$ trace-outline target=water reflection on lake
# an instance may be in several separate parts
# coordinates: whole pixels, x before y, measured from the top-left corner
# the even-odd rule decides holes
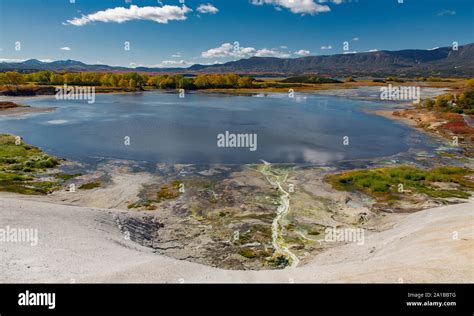
[[[236,164],[257,162],[261,159],[276,163],[305,163],[326,164],[344,160],[386,156],[405,151],[411,146],[414,130],[381,117],[364,113],[360,108],[378,106],[375,102],[330,96],[304,94],[289,98],[287,94],[277,94],[250,96],[234,96],[218,94],[188,93],[184,99],[173,93],[145,92],[129,94],[101,94],[96,96],[96,101],[93,105],[83,101],[57,100],[53,97],[33,99],[22,102],[37,107],[57,107],[57,111],[20,117],[0,117],[0,132],[21,135],[26,142],[34,144],[57,156],[77,160],[86,160],[91,157],[102,157],[141,160],[152,162],[205,164],[216,163]],[[217,135],[224,132],[256,134],[258,138],[257,150],[252,151],[247,148],[223,148],[217,146]],[[130,145],[125,145],[125,137],[130,137]],[[415,146],[425,147],[423,140]]]

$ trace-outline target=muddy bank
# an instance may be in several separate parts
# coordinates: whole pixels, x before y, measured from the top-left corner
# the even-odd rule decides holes
[[[0,109],[0,116],[19,116],[27,114],[46,113],[55,111],[56,107],[40,107],[42,108],[37,107],[23,106],[18,106],[20,107],[16,107],[4,109]]]
[[[54,110],[56,108],[52,107],[42,108],[33,107],[26,105],[24,105],[9,101],[4,101],[0,100],[0,116],[13,116],[26,114],[31,113],[37,113],[50,112]]]

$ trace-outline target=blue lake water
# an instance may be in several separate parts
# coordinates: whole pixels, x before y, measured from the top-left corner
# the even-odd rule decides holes
[[[97,94],[94,105],[83,101],[57,100],[53,97],[26,100],[21,103],[39,107],[57,107],[57,111],[17,117],[0,117],[0,132],[21,135],[27,143],[31,143],[57,156],[80,161],[98,157],[140,160],[151,162],[204,164],[211,163],[237,164],[258,162],[262,159],[275,163],[303,163],[326,164],[346,160],[387,156],[406,151],[412,144],[414,130],[384,118],[362,112],[361,108],[380,107],[376,102],[356,100],[338,97],[306,94],[291,98],[286,94],[271,94],[267,96],[234,96],[218,94],[188,93],[184,99],[173,93],[150,92],[128,94]],[[217,146],[217,135],[226,132],[257,134],[257,151],[251,151],[247,148],[222,148]],[[130,145],[124,145],[125,136],[130,137]],[[343,145],[344,136],[348,137],[349,145]],[[415,146],[424,147],[423,140]]]

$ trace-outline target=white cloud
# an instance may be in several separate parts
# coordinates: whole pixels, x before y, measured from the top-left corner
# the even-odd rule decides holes
[[[344,2],[343,0],[330,0],[330,2],[335,4],[338,5]],[[319,3],[326,3],[329,1],[327,0],[318,0]]]
[[[286,58],[290,57],[290,54],[276,50],[263,48],[257,51],[254,56],[259,57],[271,57]]]
[[[321,46],[320,49],[323,50],[328,50],[332,49],[332,46],[330,45],[326,46]]]
[[[71,48],[66,46],[67,47],[61,47],[60,50],[69,51],[71,50]]]
[[[368,50],[368,52],[376,52],[379,50],[377,49],[372,49]]]
[[[235,46],[230,43],[225,43],[220,46],[216,48],[213,48],[201,53],[202,58],[216,58],[231,57],[235,57],[239,58],[246,57],[255,53],[256,49],[252,47],[245,47]]]
[[[202,4],[198,6],[197,11],[203,14],[209,13],[210,14],[215,14],[219,11],[216,7],[209,3],[205,4]]]
[[[441,11],[436,15],[441,16],[451,16],[456,15],[456,11],[452,10],[443,10]]]
[[[161,62],[161,65],[166,66],[186,66],[191,65],[191,63],[184,60],[174,61],[176,60],[166,60]]]
[[[296,55],[302,56],[306,56],[310,54],[310,51],[309,50],[305,50],[301,49],[302,50],[299,50],[293,53]]]
[[[206,63],[200,63],[198,64],[205,65],[213,65],[218,64],[222,64],[224,63],[219,61],[215,60],[217,61]]]
[[[177,58],[181,58],[182,56],[180,52],[178,52],[174,54],[170,57]]]
[[[259,6],[267,4],[276,6],[277,9],[285,8],[290,10],[292,13],[299,14],[309,14],[313,15],[319,13],[325,12],[329,12],[330,8],[326,5],[317,4],[314,0],[251,0],[252,5],[259,5]]]
[[[107,9],[103,11],[100,11],[70,20],[62,24],[68,24],[76,26],[82,26],[93,22],[116,23],[122,23],[134,20],[147,20],[156,22],[166,24],[170,21],[177,20],[179,21],[187,19],[186,14],[192,11],[192,10],[184,5],[182,7],[169,5],[165,5],[161,7],[154,7],[150,6],[144,7],[139,7],[135,5],[131,5],[130,8],[119,7]]]
[[[4,58],[0,58],[0,62],[11,63],[20,63],[30,59],[32,58],[22,59],[16,59]],[[42,62],[49,63],[53,61],[52,59],[37,59]]]
[[[355,37],[351,40],[354,41],[359,41],[359,37]]]
[[[25,61],[24,59],[14,59],[4,58],[0,58],[0,62],[11,63],[17,63]]]
[[[355,54],[358,52],[356,51],[346,51],[342,54]]]
[[[431,50],[429,51],[439,49],[439,47],[434,47],[426,50]]]
[[[187,67],[191,65],[192,65],[192,63],[184,60],[178,60],[180,61],[172,60],[165,60],[158,64],[152,65],[139,64],[132,62],[128,65],[131,67],[137,68],[137,67],[158,68],[178,68]]]
[[[259,57],[273,57],[286,58],[291,57],[289,53],[284,52],[274,49],[268,49],[266,48],[258,49],[251,47],[243,47],[229,43],[225,43],[218,47],[210,49],[201,53],[202,58],[245,58],[254,56]]]

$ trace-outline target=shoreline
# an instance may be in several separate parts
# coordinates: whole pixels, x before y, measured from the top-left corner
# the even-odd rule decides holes
[[[369,110],[366,112],[377,115],[396,122],[399,122],[417,131],[442,141],[451,147],[455,136],[459,139],[459,144],[457,145],[465,151],[464,156],[467,158],[471,158],[474,150],[474,128],[469,125],[464,115],[461,115],[462,119],[470,129],[472,131],[467,134],[458,134],[442,127],[449,122],[449,120],[440,118],[441,113],[436,111],[432,112],[422,109],[418,109],[405,107],[400,109],[389,109]]]
[[[455,81],[460,79],[454,79],[454,81],[428,82],[420,82],[415,80],[411,81],[397,82],[388,81],[383,83],[379,82],[375,82],[368,80],[363,80],[351,82],[333,83],[326,83],[314,84],[304,83],[299,86],[289,87],[263,87],[241,88],[214,88],[186,90],[187,93],[219,93],[232,95],[270,93],[286,93],[290,90],[303,93],[313,93],[342,90],[351,90],[361,88],[376,88],[385,87],[389,84],[400,86],[409,86],[415,83],[419,84],[423,89],[439,89],[452,90],[458,89],[458,83]],[[98,86],[77,86],[80,87],[94,87],[97,94],[126,94],[148,92],[179,93],[179,89],[164,89],[147,87],[141,90],[128,90],[121,88],[114,88]],[[0,101],[25,100],[33,98],[46,97],[54,96],[56,94],[38,94],[27,96],[14,96],[0,95]],[[61,85],[56,85],[54,86],[43,86],[54,88],[63,86]]]

